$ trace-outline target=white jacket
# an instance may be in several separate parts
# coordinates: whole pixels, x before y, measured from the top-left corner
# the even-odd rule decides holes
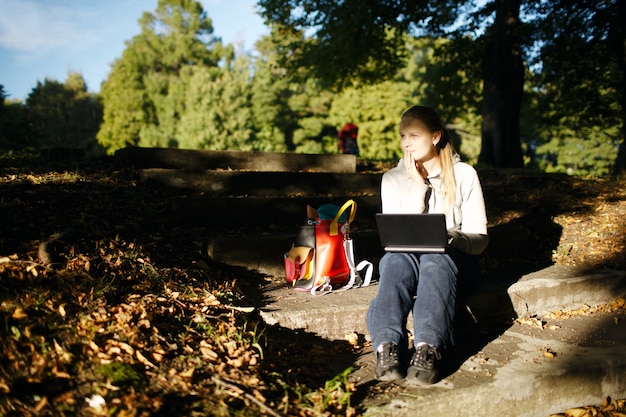
[[[454,166],[456,185],[456,200],[453,210],[446,212],[446,223],[452,246],[461,251],[471,254],[481,254],[488,245],[486,210],[481,185],[476,170],[469,164],[463,162],[457,157]],[[387,213],[421,213],[425,211],[425,197],[429,186],[424,183],[415,184],[408,176],[402,158],[398,165],[383,174],[381,186],[382,212]],[[427,212],[434,213],[444,213],[440,172],[429,173],[428,179],[432,187],[432,192],[429,199]]]

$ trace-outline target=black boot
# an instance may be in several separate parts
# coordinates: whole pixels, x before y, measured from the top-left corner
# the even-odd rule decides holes
[[[375,373],[376,379],[380,381],[392,381],[403,378],[400,368],[400,363],[399,359],[398,346],[390,342],[384,342],[379,347],[376,353],[377,363]]]
[[[438,381],[439,373],[439,367],[441,359],[441,354],[437,347],[426,344],[422,344],[416,348],[416,350],[409,364],[409,367],[407,371],[407,382],[420,385],[428,385],[436,383]]]

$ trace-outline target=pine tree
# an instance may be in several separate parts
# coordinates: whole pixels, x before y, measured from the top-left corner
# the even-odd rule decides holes
[[[250,105],[250,66],[249,61],[245,56],[241,56],[223,70],[217,73],[209,68],[197,68],[189,81],[189,87],[185,104],[186,110],[179,125],[178,135],[181,139],[181,146],[189,148],[197,148],[215,150],[252,150],[259,149],[258,144],[254,140],[254,127]]]
[[[212,23],[198,2],[194,0],[159,0],[155,14],[145,12],[140,20],[141,33],[128,42],[121,58],[115,61],[108,79],[103,83],[101,93],[104,106],[104,121],[97,138],[110,152],[128,145],[157,146],[178,146],[179,140],[176,136],[179,122],[185,111],[187,84],[195,68],[207,67],[215,69],[228,50],[224,50],[220,41],[212,36],[213,30]]]

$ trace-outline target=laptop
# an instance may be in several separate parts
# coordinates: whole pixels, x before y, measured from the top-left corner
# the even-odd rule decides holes
[[[410,214],[399,214],[377,213],[376,220],[380,241],[386,252],[409,252],[440,253],[445,252],[448,240],[446,226],[445,215],[438,213]]]

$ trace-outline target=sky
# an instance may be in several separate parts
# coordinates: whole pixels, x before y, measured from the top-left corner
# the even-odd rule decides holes
[[[144,11],[155,12],[159,0],[0,0],[0,82],[9,98],[24,100],[39,81],[43,82],[46,78],[64,82],[69,71],[81,73],[90,92],[99,92],[101,83],[107,78],[112,62],[121,56],[127,40],[140,33],[139,19]],[[214,30],[213,35],[222,39],[223,43],[232,43],[238,50],[251,51],[257,39],[270,32],[256,12],[256,0],[199,0],[212,22]]]

